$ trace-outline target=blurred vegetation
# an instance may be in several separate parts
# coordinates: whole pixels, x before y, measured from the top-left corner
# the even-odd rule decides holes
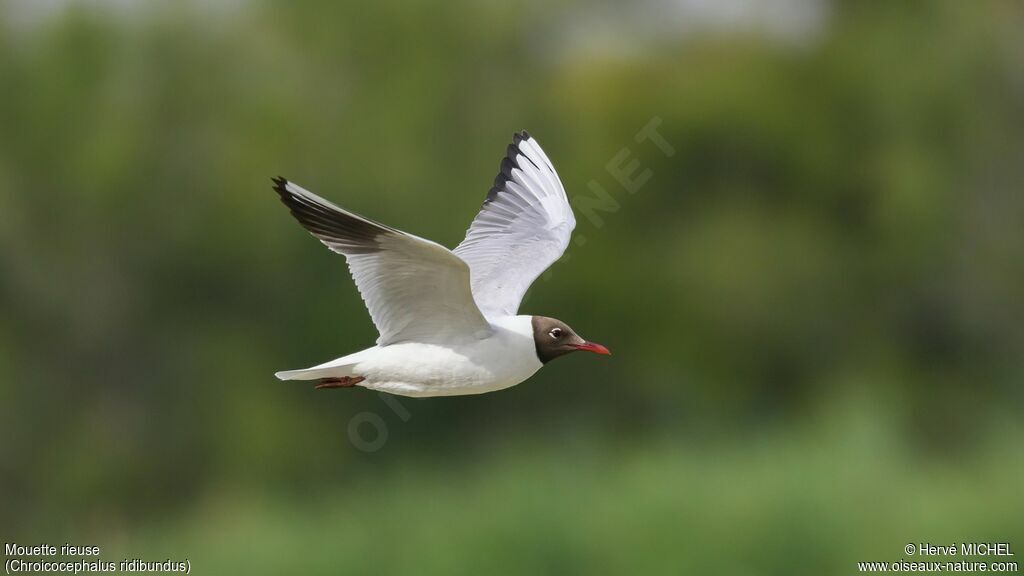
[[[672,33],[626,25],[608,5],[479,2],[182,4],[76,3],[27,19],[30,3],[0,2],[0,435],[0,513],[4,540],[101,545],[105,557],[191,558],[198,573],[724,573],[853,573],[855,560],[899,560],[905,542],[985,540],[1023,543],[1024,214],[1024,14],[1018,2],[822,2],[826,15],[816,33],[788,40],[747,25]],[[323,393],[272,378],[274,370],[311,365],[369,345],[377,336],[342,262],[297,227],[269,189],[269,177],[281,174],[359,213],[454,247],[483,199],[511,133],[525,127],[544,144],[572,197],[593,196],[590,180],[609,191],[618,210],[578,216],[578,244],[530,292],[523,312],[557,316],[616,353],[607,361],[571,356],[510,391],[476,397],[400,401],[409,421],[369,390]],[[382,450],[362,453],[348,441],[348,422],[361,411],[379,415],[388,429]],[[625,146],[652,178],[629,195],[605,167]],[[676,152],[671,158],[633,136],[654,116]],[[630,22],[657,22],[664,6],[640,3]],[[586,42],[595,12],[606,33],[601,50]]]

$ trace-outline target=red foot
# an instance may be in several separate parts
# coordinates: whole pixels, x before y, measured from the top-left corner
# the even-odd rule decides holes
[[[347,377],[338,377],[321,379],[320,383],[314,386],[314,389],[339,388],[348,388],[353,387],[366,379],[363,377]]]

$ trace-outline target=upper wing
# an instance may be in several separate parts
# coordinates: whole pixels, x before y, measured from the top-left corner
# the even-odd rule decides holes
[[[438,244],[375,222],[345,210],[282,178],[276,178],[274,188],[298,222],[330,249],[345,256],[358,289],[380,334],[377,343],[383,345],[404,341],[447,342],[459,337],[474,338],[486,337],[492,330],[474,302],[470,286],[470,270],[466,263]]]
[[[469,264],[471,270],[472,290],[477,304],[485,316],[515,315],[525,293],[534,280],[564,253],[575,225],[575,219],[561,183],[550,161],[535,140],[524,131],[515,135],[501,164],[501,169],[478,214],[472,223],[463,242],[453,252]]]

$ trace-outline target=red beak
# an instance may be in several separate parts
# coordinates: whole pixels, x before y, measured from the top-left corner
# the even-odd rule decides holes
[[[610,351],[604,346],[596,343],[590,342],[585,342],[582,344],[572,346],[576,349],[586,351],[602,355],[611,355]]]

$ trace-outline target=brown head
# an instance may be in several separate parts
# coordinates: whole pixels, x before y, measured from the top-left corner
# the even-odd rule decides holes
[[[542,363],[546,363],[558,357],[571,352],[582,350],[604,355],[610,355],[609,350],[602,345],[586,341],[575,333],[568,325],[556,319],[538,316],[532,316],[532,323],[535,346],[537,355]]]

